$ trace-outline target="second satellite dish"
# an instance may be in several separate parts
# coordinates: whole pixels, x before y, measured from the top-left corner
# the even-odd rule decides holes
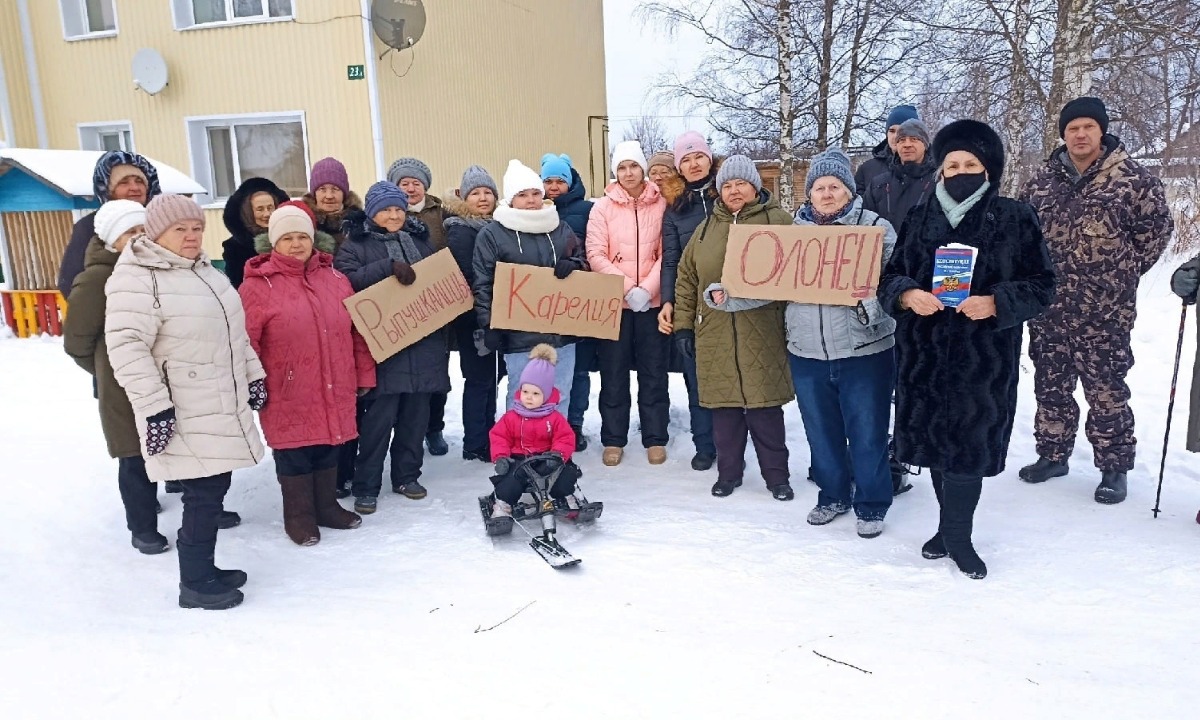
[[[426,13],[421,0],[372,0],[371,22],[374,32],[381,42],[393,49],[400,50],[412,47],[421,39],[426,25]]]
[[[163,90],[168,83],[168,72],[166,63],[160,53],[151,48],[142,48],[135,53],[132,64],[133,85],[151,95],[155,95]]]

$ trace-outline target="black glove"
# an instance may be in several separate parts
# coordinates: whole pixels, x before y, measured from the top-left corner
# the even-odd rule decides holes
[[[693,330],[677,330],[674,334],[675,343],[679,353],[690,360],[695,360],[696,356],[695,341],[695,335]]]
[[[251,382],[249,386],[249,405],[252,410],[259,411],[264,407],[267,401],[267,393],[264,380],[260,379]]]
[[[509,472],[512,466],[512,460],[508,457],[500,457],[495,464],[495,474],[498,476],[506,476]]]
[[[147,418],[146,450],[148,455],[152,456],[162,453],[168,445],[174,434],[176,422],[176,415],[173,407]]]
[[[1197,293],[1200,288],[1200,270],[1190,262],[1175,271],[1171,279],[1171,288],[1174,293],[1183,299],[1184,304],[1190,305],[1197,303]]]
[[[558,261],[554,267],[554,274],[557,279],[566,279],[573,271],[577,269],[577,264],[575,260],[571,258],[563,258]]]
[[[504,346],[504,334],[497,330],[489,329],[484,331],[483,342],[485,347],[492,352],[497,352],[502,350]]]
[[[393,261],[393,274],[401,284],[407,286],[413,284],[416,278],[416,274],[414,268],[407,263],[399,261]]]

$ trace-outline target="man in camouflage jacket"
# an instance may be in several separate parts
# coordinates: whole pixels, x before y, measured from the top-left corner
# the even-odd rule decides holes
[[[1102,477],[1094,500],[1110,505],[1126,499],[1126,472],[1134,468],[1136,443],[1126,375],[1133,363],[1130,336],[1136,314],[1136,294],[1140,277],[1156,263],[1166,247],[1174,227],[1161,181],[1132,160],[1117,137],[1107,134],[1108,116],[1102,101],[1084,96],[1066,104],[1060,116],[1059,130],[1066,143],[1052,153],[1045,166],[1025,187],[1020,198],[1036,207],[1058,276],[1057,296],[1048,310],[1030,323],[1030,355],[1035,367],[1036,418],[1034,432],[1039,460],[1021,470],[1020,477],[1031,484],[1066,474],[1078,426],[1079,408],[1072,395],[1080,379],[1089,408],[1085,430]]]

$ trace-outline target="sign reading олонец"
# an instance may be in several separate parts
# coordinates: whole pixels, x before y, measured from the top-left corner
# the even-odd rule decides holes
[[[474,308],[474,296],[450,251],[444,249],[412,265],[417,278],[412,285],[404,286],[394,277],[389,277],[344,300],[356,328],[365,339],[375,362],[381,362],[443,327],[459,315]]]
[[[817,225],[733,225],[730,230],[722,276],[722,286],[731,297],[778,300],[805,303],[855,306],[863,299],[875,297],[879,280],[883,247],[883,229],[877,226]]]
[[[615,275],[578,271],[561,280],[555,277],[552,268],[502,263],[496,265],[491,312],[491,326],[495,328],[615,340],[619,338],[623,301],[623,280]]]

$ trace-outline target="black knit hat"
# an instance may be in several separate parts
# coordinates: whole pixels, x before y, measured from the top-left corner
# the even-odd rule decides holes
[[[1005,155],[1003,143],[997,133],[986,123],[968,119],[960,119],[945,126],[936,134],[932,146],[932,153],[939,167],[950,152],[961,150],[970,153],[980,160],[988,174],[989,181],[997,187],[1004,171]]]
[[[1102,133],[1108,133],[1109,118],[1103,101],[1095,97],[1085,96],[1077,98],[1066,103],[1061,111],[1058,123],[1060,138],[1064,137],[1067,125],[1074,120],[1081,118],[1090,118],[1095,120],[1100,126]]]

